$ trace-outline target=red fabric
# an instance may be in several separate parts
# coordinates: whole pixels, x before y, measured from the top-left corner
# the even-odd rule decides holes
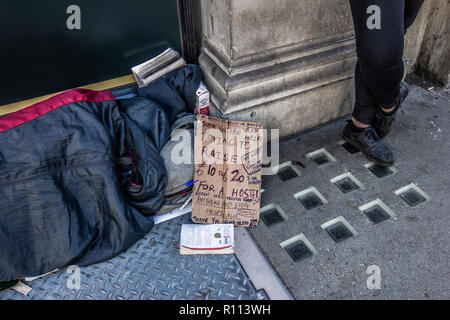
[[[48,113],[61,107],[72,103],[85,101],[84,102],[96,103],[115,99],[114,95],[110,92],[106,91],[96,91],[85,89],[73,89],[50,98],[46,100],[33,105],[0,118],[0,133],[10,129],[14,128]]]
[[[233,247],[231,246],[233,245],[217,248],[195,248],[189,247],[182,245],[182,247],[192,250],[221,250],[229,248]]]

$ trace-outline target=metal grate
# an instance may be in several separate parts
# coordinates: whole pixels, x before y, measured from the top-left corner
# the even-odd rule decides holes
[[[34,289],[25,297],[11,289],[0,293],[0,299],[40,300],[44,299],[59,300],[67,299],[94,300],[112,299],[117,300],[173,300],[177,299],[202,300],[216,299],[249,300],[264,299],[264,295],[258,294],[237,259],[235,255],[179,255],[179,240],[181,224],[190,222],[189,214],[155,226],[151,232],[124,253],[110,260],[94,265],[81,268],[81,290],[70,289],[65,285],[70,275],[62,270],[26,284]]]

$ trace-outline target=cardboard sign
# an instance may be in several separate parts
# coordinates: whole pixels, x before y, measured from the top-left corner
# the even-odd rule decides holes
[[[192,221],[198,223],[212,224],[225,223],[231,223],[237,226],[251,227],[258,225],[261,193],[261,176],[263,149],[263,123],[226,120],[199,114],[195,139],[195,167],[193,196]]]

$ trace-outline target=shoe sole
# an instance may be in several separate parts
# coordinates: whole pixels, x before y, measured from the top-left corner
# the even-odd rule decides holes
[[[342,132],[341,134],[343,139],[348,143],[353,146],[359,149],[366,157],[367,158],[374,163],[379,166],[387,168],[388,167],[392,166],[395,162],[395,161],[391,163],[381,162],[380,160],[376,159],[369,155],[365,153],[364,153],[362,145],[360,143],[349,138]]]

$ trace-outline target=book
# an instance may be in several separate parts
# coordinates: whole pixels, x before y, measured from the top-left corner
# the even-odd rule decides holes
[[[183,224],[181,229],[180,242],[180,254],[184,255],[193,254],[234,254],[234,226],[231,224],[212,224],[208,225],[192,224]]]

